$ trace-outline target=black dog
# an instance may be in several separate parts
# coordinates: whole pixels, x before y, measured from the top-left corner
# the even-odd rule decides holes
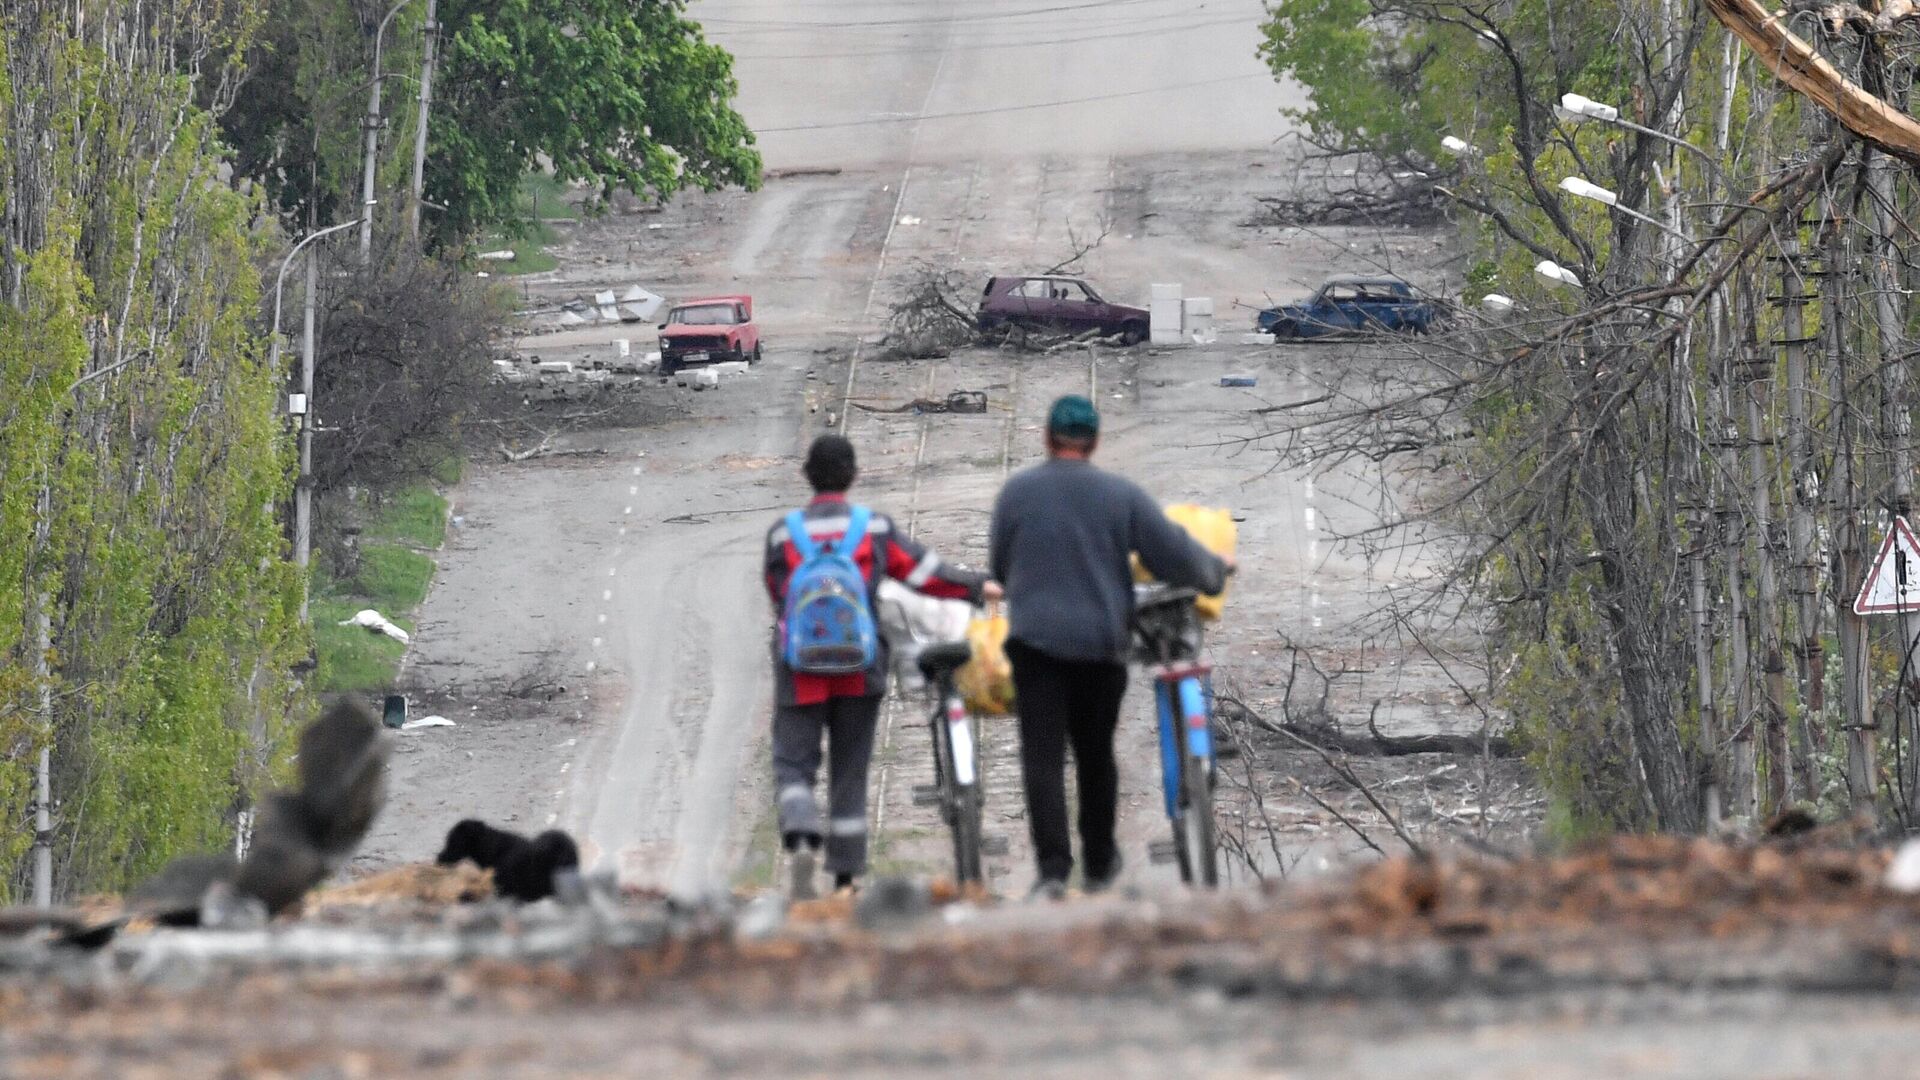
[[[495,890],[498,894],[529,902],[553,895],[555,875],[561,871],[578,869],[580,860],[576,844],[564,833],[549,829],[530,840],[516,833],[495,828],[477,819],[465,819],[450,830],[436,861],[439,865],[451,865],[465,859],[484,869],[493,869]]]

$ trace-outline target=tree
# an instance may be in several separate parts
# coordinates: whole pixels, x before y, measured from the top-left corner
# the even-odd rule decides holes
[[[1404,456],[1459,469],[1465,480],[1419,517],[1451,527],[1460,557],[1435,595],[1479,612],[1499,658],[1496,688],[1571,828],[1701,829],[1725,816],[1750,821],[1799,801],[1920,821],[1920,710],[1907,627],[1865,623],[1849,611],[1871,537],[1911,503],[1912,403],[1905,375],[1914,305],[1913,176],[1853,133],[1900,151],[1907,127],[1892,58],[1913,46],[1914,26],[1841,6],[1819,19],[1766,22],[1743,0],[1716,0],[1712,10],[1768,50],[1759,60],[1836,112],[1837,123],[1762,76],[1703,8],[1612,2],[1571,7],[1535,0],[1492,6],[1448,0],[1280,0],[1267,29],[1269,61],[1308,89],[1314,138],[1335,150],[1388,156],[1426,147],[1424,125],[1476,148],[1448,162],[1439,189],[1461,213],[1471,301],[1497,290],[1519,303],[1515,315],[1478,320],[1371,382],[1352,381],[1321,414],[1276,432],[1321,461]],[[1618,105],[1618,125],[1555,110],[1570,91]],[[1573,270],[1577,285],[1552,284],[1532,270],[1543,259]],[[1404,124],[1378,106],[1397,92],[1420,106]],[[1570,195],[1563,179],[1599,182],[1610,203]],[[1310,52],[1322,38],[1344,51],[1334,62]]]
[[[65,893],[121,885],[178,852],[230,842],[234,809],[283,757],[279,735],[298,694],[287,673],[307,646],[297,620],[298,592],[276,511],[288,491],[290,458],[278,387],[255,322],[261,299],[257,264],[271,253],[274,237],[259,228],[262,206],[226,181],[213,116],[195,102],[225,103],[239,81],[235,60],[263,12],[253,5],[160,0],[134,6],[23,1],[0,13],[0,207],[0,531],[0,805],[10,821],[21,821],[37,751],[51,746],[58,799],[56,879]],[[29,835],[0,831],[0,898],[17,894]]]
[[[544,160],[562,181],[586,181],[608,195],[617,188],[662,199],[688,186],[708,191],[729,184],[757,187],[761,163],[751,131],[730,104],[738,89],[728,52],[704,40],[699,25],[685,18],[680,0],[445,0],[440,7],[446,35],[436,85],[426,186],[431,200],[448,208],[432,220],[434,233],[445,240],[513,219],[520,178]]]

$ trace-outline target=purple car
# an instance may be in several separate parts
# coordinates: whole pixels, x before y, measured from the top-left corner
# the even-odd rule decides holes
[[[1108,303],[1086,282],[1070,276],[1042,275],[1034,276],[996,276],[989,279],[983,292],[976,322],[983,333],[1009,326],[1075,334],[1094,328],[1102,335],[1118,335],[1127,346],[1147,339],[1150,313],[1143,309]]]

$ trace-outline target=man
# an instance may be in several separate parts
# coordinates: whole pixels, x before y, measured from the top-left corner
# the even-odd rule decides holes
[[[1158,580],[1211,593],[1222,590],[1228,565],[1191,539],[1139,486],[1090,464],[1098,442],[1099,416],[1088,398],[1066,395],[1052,404],[1046,428],[1047,461],[1013,476],[997,499],[990,534],[991,572],[1009,596],[1008,656],[1013,669],[1026,799],[1039,872],[1035,895],[1058,898],[1074,865],[1066,811],[1064,756],[1070,743],[1076,760],[1085,884],[1090,892],[1107,888],[1117,876],[1122,862],[1113,838],[1118,778],[1112,744],[1125,688],[1133,599],[1130,553],[1136,553]]]
[[[873,660],[862,669],[845,674],[797,673],[788,662],[784,621],[790,582],[814,548],[832,552],[860,517],[866,521],[850,555],[863,583],[868,615],[878,624],[873,606],[879,582],[887,576],[929,596],[978,602],[1001,594],[984,574],[951,566],[898,530],[887,516],[857,509],[845,498],[857,475],[854,447],[845,437],[829,434],[812,442],[803,470],[816,496],[799,514],[807,537],[797,544],[786,517],[769,529],[765,549],[765,584],[775,607],[774,660],[776,701],[772,737],[778,820],[784,846],[791,855],[792,893],[799,899],[813,896],[814,859],[824,840],[826,869],[834,875],[835,889],[850,887],[865,868],[867,841],[867,776],[879,706],[886,687],[888,659],[885,639],[873,634]],[[823,823],[813,791],[821,759],[823,734],[829,745],[829,811]]]

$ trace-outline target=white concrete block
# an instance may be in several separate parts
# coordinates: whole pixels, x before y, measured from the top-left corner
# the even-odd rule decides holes
[[[1182,286],[1176,282],[1169,284],[1152,284],[1150,293],[1151,299],[1156,301],[1169,299],[1178,301],[1182,296]]]

